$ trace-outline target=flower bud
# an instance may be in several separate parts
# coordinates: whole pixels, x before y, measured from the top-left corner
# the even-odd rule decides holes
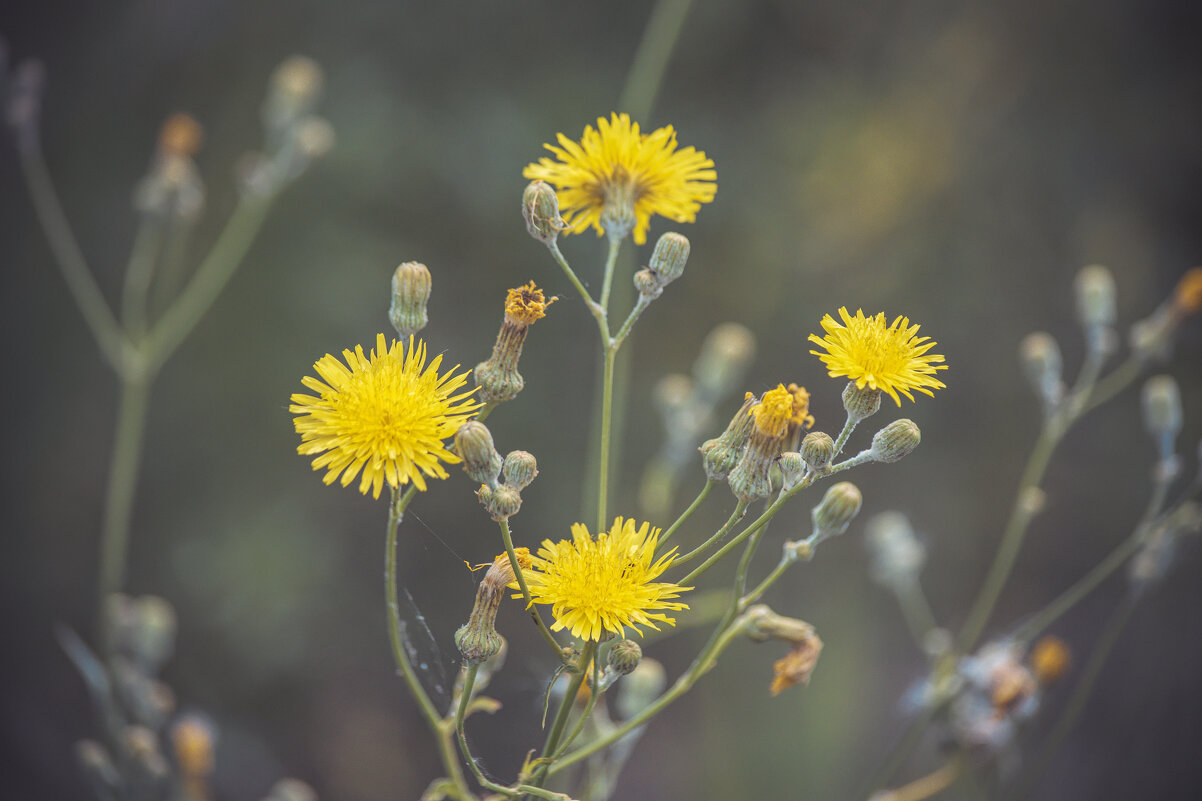
[[[167,118],[160,130],[158,144],[159,153],[186,157],[191,158],[199,151],[203,142],[203,129],[195,119],[186,113],[177,112]]]
[[[533,238],[548,244],[556,240],[560,232],[566,229],[566,223],[560,216],[558,195],[551,186],[541,180],[532,182],[523,190],[522,203],[522,211],[528,232]]]
[[[856,486],[849,482],[839,482],[829,488],[819,505],[812,510],[812,519],[815,532],[819,539],[841,534],[859,512],[862,502],[862,495]]]
[[[519,511],[521,504],[520,492],[512,487],[502,484],[497,485],[491,488],[486,484],[482,484],[477,493],[478,498],[492,519],[498,522],[509,518]]]
[[[1113,277],[1108,268],[1098,265],[1091,265],[1081,269],[1076,276],[1075,285],[1077,315],[1083,326],[1089,331],[1093,332],[1112,327],[1117,316],[1116,305],[1116,291]]]
[[[830,436],[823,432],[810,432],[802,441],[800,448],[800,454],[807,467],[814,472],[821,472],[829,466],[834,456],[834,442]]]
[[[537,462],[534,456],[528,452],[520,450],[516,450],[509,453],[505,458],[502,470],[504,477],[505,484],[519,491],[525,489],[538,474]]]
[[[805,475],[807,467],[801,454],[797,452],[792,451],[781,454],[777,464],[782,476],[784,489],[788,490],[796,486]]]
[[[463,469],[472,480],[494,488],[503,465],[501,455],[496,451],[491,433],[483,423],[472,420],[461,425],[454,436],[455,451],[463,461]]]
[[[643,269],[636,272],[633,277],[633,283],[636,290],[639,294],[649,300],[653,300],[659,297],[662,293],[663,286],[655,274],[649,269]]]
[[[703,462],[708,479],[715,481],[725,480],[730,472],[738,462],[754,427],[754,419],[749,412],[756,402],[756,397],[751,393],[747,393],[743,404],[731,420],[723,434],[702,444],[699,449],[703,455]]]
[[[912,421],[904,418],[894,421],[877,432],[873,437],[871,449],[871,454],[874,461],[886,463],[892,463],[898,461],[913,451],[921,443],[920,428]]]
[[[1186,272],[1175,287],[1171,302],[1176,310],[1182,314],[1192,314],[1202,311],[1202,267],[1194,267]]]
[[[678,278],[683,274],[690,252],[690,242],[685,236],[671,231],[662,235],[658,240],[654,248],[648,267],[658,280],[660,287],[665,286]]]
[[[1025,337],[1020,344],[1020,358],[1025,374],[1048,411],[1058,404],[1063,393],[1061,353],[1055,339],[1045,332],[1034,332]]]
[[[432,278],[429,270],[424,264],[417,262],[405,262],[397,267],[391,279],[391,303],[388,318],[402,339],[417,333],[428,324],[427,304],[432,290]]]
[[[852,381],[847,384],[842,394],[843,403],[849,419],[854,423],[858,423],[878,412],[881,404],[881,391],[867,386],[860,388]]]
[[[1157,444],[1162,459],[1172,458],[1174,450],[1174,441],[1182,427],[1182,405],[1179,388],[1175,380],[1170,375],[1157,375],[1145,381],[1141,395],[1143,415],[1146,428]]]
[[[622,639],[613,645],[608,656],[608,667],[619,675],[629,675],[637,668],[642,658],[642,650],[638,643],[630,639]]]
[[[751,407],[750,414],[755,421],[747,446],[727,478],[732,491],[739,500],[746,502],[768,497],[772,490],[770,469],[780,454],[793,412],[793,394],[781,384],[775,389],[766,392],[760,402]]]
[[[328,120],[317,116],[307,116],[297,124],[293,137],[293,143],[302,161],[302,168],[312,162],[327,155],[334,145],[336,140],[336,135],[333,127]]]
[[[155,784],[166,779],[170,773],[170,768],[158,745],[158,740],[152,729],[139,725],[125,726],[120,742],[123,749],[131,758],[132,768],[136,775],[137,780]]]
[[[711,330],[704,340],[692,371],[701,396],[713,403],[729,394],[741,381],[755,355],[756,347],[755,337],[749,329],[739,323],[723,323]]]
[[[322,68],[312,59],[302,56],[292,56],[280,64],[272,74],[262,112],[263,121],[270,134],[277,137],[286,129],[291,127],[311,110],[322,90],[324,79]]]
[[[454,636],[454,641],[465,662],[469,664],[475,664],[482,663],[501,651],[505,643],[504,638],[494,628],[473,628],[469,623],[462,626],[457,630]]]
[[[531,281],[528,285],[508,290],[505,306],[505,315],[490,359],[477,365],[474,372],[474,378],[481,391],[478,397],[486,403],[497,403],[510,400],[518,395],[524,386],[524,378],[516,371],[528,329],[538,320],[544,318],[546,308],[559,298],[546,299],[543,292]]]
[[[661,663],[651,658],[644,658],[638,665],[625,679],[621,684],[615,706],[618,715],[623,719],[629,719],[643,710],[661,694],[666,684],[666,673]]]

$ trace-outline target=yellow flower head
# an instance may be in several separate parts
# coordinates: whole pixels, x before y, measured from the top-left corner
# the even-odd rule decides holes
[[[845,376],[861,389],[868,386],[886,393],[900,406],[899,392],[913,402],[912,389],[932,396],[931,389],[945,387],[935,376],[937,371],[947,369],[942,355],[928,354],[928,350],[936,344],[927,337],[915,337],[919,325],[911,326],[908,318],[899,316],[887,326],[884,312],[866,318],[860,309],[853,318],[844,306],[838,310],[844,324],[837,323],[828,313],[820,322],[827,336],[810,335],[808,340],[825,349],[826,353],[811,350],[827,367],[831,377]]]
[[[526,285],[508,290],[505,305],[505,316],[518,323],[528,326],[545,316],[545,311],[553,302],[558,301],[557,297],[546,299],[542,290],[532,281]]]
[[[805,388],[791,382],[787,388],[793,397],[791,415],[789,421],[789,428],[791,432],[800,429],[813,427],[816,419],[809,412],[810,393]]]
[[[774,437],[784,436],[793,414],[794,397],[791,391],[782,384],[776,388],[765,393],[760,402],[752,407],[749,413],[755,418],[757,429],[765,434]]]
[[[674,626],[675,620],[658,611],[688,609],[686,604],[668,600],[691,588],[669,583],[651,582],[670,566],[676,555],[676,548],[652,561],[660,531],[646,523],[637,528],[634,520],[617,517],[610,530],[593,539],[584,524],[572,525],[572,541],[544,541],[525,576],[531,594],[530,603],[550,604],[555,621],[551,628],[556,631],[567,629],[577,638],[599,641],[605,631],[622,636],[627,625],[640,633],[638,626],[645,625],[657,630],[656,621]]]
[[[293,394],[291,398],[295,429],[303,437],[297,453],[314,456],[313,469],[328,469],[323,481],[328,485],[341,475],[341,484],[346,487],[362,472],[359,491],[378,497],[385,481],[394,489],[411,481],[423,492],[426,488],[425,476],[446,478],[448,474],[439,462],[455,463],[461,460],[444,447],[444,441],[482,405],[469,397],[475,390],[458,392],[465,384],[467,373],[454,374],[457,366],[441,376],[438,372],[442,357],[438,355],[426,366],[426,343],[410,337],[406,350],[394,339],[390,349],[381,333],[369,359],[361,346],[341,352],[346,365],[329,353],[313,365],[320,378],[303,377],[302,384],[320,395]]]
[[[587,125],[578,143],[558,133],[559,146],[544,145],[558,160],[545,157],[523,169],[524,178],[545,181],[557,188],[561,210],[570,232],[581,232],[591,225],[599,235],[605,232],[607,219],[622,219],[626,226],[616,225],[613,234],[624,236],[632,224],[635,244],[644,244],[651,216],[658,214],[676,222],[693,222],[701,205],[712,201],[716,192],[714,163],[702,152],[690,147],[677,150],[676,133],[671,125],[643,135],[637,122],[631,122],[629,115],[614,112],[609,119],[598,118],[596,129]]]

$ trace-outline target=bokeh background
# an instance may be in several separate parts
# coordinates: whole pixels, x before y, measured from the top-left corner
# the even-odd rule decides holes
[[[416,798],[436,771],[436,754],[389,658],[380,585],[384,503],[323,485],[296,451],[287,400],[317,358],[385,331],[388,277],[400,260],[424,260],[436,276],[427,339],[453,362],[476,363],[492,345],[505,289],[532,279],[564,298],[533,331],[523,362],[526,392],[490,419],[500,447],[532,450],[543,468],[514,524],[519,544],[565,535],[578,516],[598,352],[592,323],[544,250],[526,235],[519,215],[520,171],[559,130],[572,135],[614,107],[651,6],[643,3],[206,1],[45,2],[6,6],[0,26],[15,59],[42,58],[49,77],[43,121],[45,153],[99,283],[116,299],[136,220],[130,200],[166,115],[184,109],[204,123],[208,211],[195,240],[206,244],[234,204],[233,162],[259,142],[258,109],[271,68],[294,52],[315,57],[328,71],[322,110],[337,131],[338,147],[283,197],[242,270],[154,386],[127,587],[169,598],[182,620],[177,657],[165,673],[187,709],[204,711],[220,729],[218,799],[258,799],[281,774],[304,778],[326,799]],[[632,346],[630,396],[614,509],[634,512],[639,469],[663,440],[651,390],[662,373],[687,371],[707,330],[726,320],[746,323],[760,342],[746,388],[796,381],[810,387],[820,429],[840,427],[839,383],[825,377],[804,340],[839,305],[910,315],[948,356],[947,389],[902,410],[923,428],[923,447],[902,463],[856,471],[869,512],[904,509],[932,549],[924,580],[939,621],[958,627],[992,556],[1039,414],[1014,355],[1029,330],[1052,331],[1073,368],[1082,350],[1070,294],[1074,271],[1096,261],[1114,269],[1123,328],[1151,311],[1202,252],[1202,78],[1197,47],[1202,15],[1196,3],[1023,0],[1002,4],[696,0],[647,126],[670,124],[717,162],[719,194],[684,231],[694,242],[689,270],[642,319]],[[83,686],[52,638],[55,624],[91,629],[99,523],[117,391],[51,262],[7,141],[0,150],[1,325],[7,364],[0,682],[0,794],[10,798],[88,798],[70,744],[94,731]],[[907,722],[897,703],[924,667],[889,596],[868,579],[861,522],[782,582],[767,601],[816,625],[826,647],[811,686],[771,698],[766,689],[778,647],[737,644],[691,695],[654,722],[625,773],[618,798],[847,798]],[[1037,798],[1196,798],[1202,789],[1202,669],[1197,548],[1188,543],[1168,580],[1138,608],[1080,725],[1036,794]],[[1049,495],[990,629],[999,635],[1086,571],[1130,530],[1146,499],[1152,451],[1132,392],[1091,415],[1066,441],[1045,483]],[[448,673],[455,669],[451,634],[470,610],[474,580],[462,563],[491,560],[500,543],[457,470],[420,500],[402,529],[402,579],[429,622]],[[540,695],[551,666],[519,613],[504,609],[500,624],[514,651],[491,691],[506,704],[495,717],[473,719],[475,747],[489,769],[508,778],[537,734]],[[1202,429],[1202,320],[1188,322],[1169,365],[1185,395],[1187,471]],[[1055,626],[1078,654],[1086,652],[1125,588],[1118,577]],[[757,568],[775,563],[780,540],[805,533],[809,504],[802,498],[772,528]],[[676,676],[705,634],[691,628],[649,649]],[[734,501],[718,491],[681,536],[698,540],[727,518]],[[565,240],[565,251],[594,281],[603,246],[589,234]],[[1040,743],[1072,680],[1052,692],[1028,742]],[[694,463],[680,491],[687,502],[704,478]],[[903,777],[935,764],[922,752]]]

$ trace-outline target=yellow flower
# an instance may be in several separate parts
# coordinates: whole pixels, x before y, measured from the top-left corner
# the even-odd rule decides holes
[[[716,192],[714,162],[691,146],[677,151],[676,132],[670,125],[645,135],[627,114],[614,113],[608,120],[599,117],[596,129],[587,125],[578,143],[558,133],[559,146],[544,145],[559,161],[544,157],[522,170],[526,179],[546,181],[556,187],[562,212],[570,232],[581,232],[591,225],[600,236],[608,226],[610,235],[622,237],[632,229],[635,244],[644,244],[651,216],[657,214],[677,222],[693,222],[701,205],[712,201]]]
[[[757,429],[770,437],[779,438],[785,434],[793,413],[794,397],[792,392],[781,384],[776,388],[764,393],[760,402],[751,408],[749,413],[755,418]]]
[[[318,456],[313,462],[313,470],[328,469],[323,481],[328,485],[341,475],[341,485],[348,486],[362,470],[359,491],[378,498],[385,480],[393,489],[411,481],[423,492],[426,488],[425,476],[446,478],[448,474],[439,462],[457,463],[459,459],[444,447],[444,441],[482,405],[469,397],[475,390],[457,392],[466,382],[467,373],[453,374],[458,366],[439,376],[440,354],[426,366],[426,344],[411,337],[405,350],[397,340],[389,348],[382,333],[368,359],[361,346],[341,352],[346,365],[329,353],[313,365],[320,378],[304,377],[301,383],[320,395],[293,394],[289,411],[295,414],[294,427],[303,439],[297,453]]]
[[[912,389],[932,396],[931,389],[945,387],[935,376],[937,371],[947,369],[943,356],[926,353],[936,343],[927,337],[915,337],[919,327],[900,315],[888,326],[883,312],[867,319],[860,309],[853,318],[843,306],[838,312],[843,320],[842,326],[828,314],[820,322],[827,336],[810,335],[808,340],[824,348],[827,352],[809,351],[823,361],[832,377],[845,376],[861,389],[866,386],[887,393],[900,406],[899,392],[913,402]]]
[[[568,629],[575,638],[599,641],[605,631],[622,636],[627,625],[642,635],[637,626],[645,625],[657,630],[656,621],[672,625],[676,622],[658,611],[688,609],[686,604],[666,600],[692,588],[669,583],[651,582],[670,566],[676,555],[675,548],[652,562],[660,531],[646,523],[637,528],[634,520],[617,517],[610,530],[593,539],[584,524],[572,525],[572,541],[544,541],[529,571],[524,573],[530,592],[530,603],[552,604],[553,630]]]

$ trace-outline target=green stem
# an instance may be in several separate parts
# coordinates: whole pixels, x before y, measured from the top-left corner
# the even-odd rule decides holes
[[[740,500],[729,518],[718,531],[698,547],[673,561],[673,565],[677,566],[686,563],[703,554],[711,547],[722,540],[734,525],[742,519],[750,502]]]
[[[887,784],[917,746],[927,727],[945,706],[946,702],[929,705],[919,716],[914,719],[890,751],[885,760],[870,778],[866,789],[856,795],[861,798],[870,799],[875,796],[877,789]]]
[[[133,340],[138,341],[144,336],[147,325],[147,307],[149,291],[159,254],[164,241],[164,227],[163,222],[149,215],[143,220],[136,235],[124,281],[121,310],[125,329]]]
[[[658,551],[674,534],[681,525],[691,516],[707,497],[717,482],[711,479],[707,479],[706,483],[698,495],[686,510],[667,528],[657,544]]]
[[[395,664],[419,707],[438,743],[441,760],[449,778],[461,798],[471,798],[450,735],[450,731],[424,687],[406,651],[402,640],[403,624],[400,615],[397,585],[397,532],[405,510],[417,492],[416,485],[411,485],[403,494],[396,488],[391,488],[386,535],[385,575],[386,587],[386,602],[390,644]]]
[[[508,557],[523,598],[526,602],[532,618],[535,622],[548,645],[556,652],[558,658],[562,661],[564,651],[547,627],[538,611],[531,603],[531,598],[523,572],[516,555],[512,541],[512,535],[507,519],[502,519],[499,523],[503,541]]]
[[[647,296],[640,294],[635,305],[617,332],[612,338],[613,343],[617,346],[621,345],[629,335],[634,325],[642,314],[651,303],[651,299]]]
[[[606,529],[607,513],[608,485],[610,469],[609,462],[613,404],[614,366],[617,348],[606,346],[604,350],[604,360],[602,382],[602,398],[599,447],[598,481],[597,516],[597,530],[598,534]]]
[[[1098,381],[1082,407],[1081,413],[1083,414],[1101,405],[1110,400],[1132,383],[1140,374],[1144,367],[1144,363],[1132,355],[1106,376]]]
[[[601,693],[600,680],[599,660],[594,658],[593,663],[591,691],[585,706],[573,727],[563,739],[552,758],[556,758],[562,755],[571,745],[579,735],[590,718],[598,697]]]
[[[140,465],[150,384],[150,378],[146,374],[122,378],[113,448],[108,475],[100,553],[99,609],[105,609],[106,598],[122,589],[126,564],[133,504]]]
[[[607,236],[608,245],[607,256],[604,267],[602,285],[599,301],[599,305],[608,315],[609,303],[617,257],[622,243],[622,238],[614,236]]]
[[[598,643],[590,640],[586,642],[580,653],[576,664],[577,670],[571,677],[544,746],[541,758],[549,759],[557,750],[580,687],[586,677],[588,668],[596,654]],[[536,772],[532,782],[533,786],[540,786],[549,774],[549,763],[545,763]]]
[[[693,0],[660,0],[652,12],[637,50],[618,104],[618,110],[627,112],[636,120],[642,120],[650,113],[672,53]]]
[[[599,325],[603,342],[608,341],[609,334],[605,311],[603,307],[593,300],[590,294],[564,256],[558,246],[557,241],[553,240],[547,244],[548,249],[555,260],[561,267],[566,276],[579,293],[586,306]]]
[[[56,192],[37,138],[32,136],[24,138],[25,144],[18,149],[19,161],[36,215],[42,227],[61,275],[104,357],[118,374],[124,374],[131,344],[123,331],[86,263],[85,258],[71,228]]]
[[[835,441],[834,446],[834,457],[836,457],[841,453],[844,446],[851,435],[857,426],[859,421],[852,418],[849,414],[842,429]]]
[[[1017,801],[1027,796],[1034,788],[1051,763],[1054,756],[1071,731],[1088,701],[1103,667],[1127,624],[1139,600],[1137,594],[1129,593],[1111,614],[1064,711],[1059,719],[1030,774],[1011,797],[1009,801]]]
[[[274,196],[244,195],[209,253],[197,269],[187,286],[152,328],[146,338],[146,352],[150,366],[155,369],[169,357],[201,320],[238,268],[263,224]]]
[[[916,576],[911,579],[892,586],[908,628],[914,641],[919,648],[923,648],[929,632],[935,629],[938,625],[927,598]]]

